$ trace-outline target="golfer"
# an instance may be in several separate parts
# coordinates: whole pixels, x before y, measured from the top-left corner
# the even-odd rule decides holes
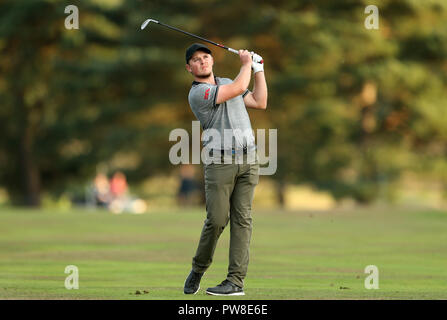
[[[207,216],[201,234],[196,253],[192,260],[192,269],[185,282],[184,294],[194,294],[198,292],[202,276],[211,264],[218,239],[225,227],[230,221],[230,242],[228,275],[222,283],[206,290],[206,294],[227,296],[234,295],[244,295],[243,287],[249,260],[249,247],[252,230],[251,209],[255,187],[259,180],[259,165],[256,153],[256,147],[249,116],[246,108],[266,109],[267,101],[267,87],[264,74],[264,65],[253,61],[263,61],[260,56],[245,50],[239,50],[241,66],[240,72],[234,80],[214,76],[213,71],[214,60],[210,49],[201,44],[195,43],[186,50],[186,68],[194,78],[188,99],[192,111],[200,122],[203,130],[203,146],[207,154],[211,156],[214,162],[204,164],[204,172]],[[252,69],[254,74],[254,87],[252,92],[248,90]]]

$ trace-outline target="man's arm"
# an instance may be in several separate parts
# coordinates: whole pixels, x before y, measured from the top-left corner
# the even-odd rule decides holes
[[[256,54],[253,54],[254,60],[252,65],[254,73],[254,85],[253,92],[246,94],[244,98],[244,102],[247,108],[262,109],[266,110],[267,104],[267,99],[268,93],[267,86],[265,78],[264,69],[264,64],[255,62],[256,61],[263,61],[262,57]]]
[[[254,85],[253,92],[246,94],[244,98],[244,102],[247,108],[262,109],[266,110],[267,105],[267,101],[268,93],[264,72],[257,72],[254,76]]]
[[[221,85],[217,93],[216,105],[224,102],[244,93],[248,86],[250,82],[252,61],[251,54],[246,50],[240,50],[239,55],[241,60],[242,66],[238,75],[231,84]]]

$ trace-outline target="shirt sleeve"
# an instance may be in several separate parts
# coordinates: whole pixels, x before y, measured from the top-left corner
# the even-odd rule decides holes
[[[202,83],[198,85],[194,88],[189,100],[190,104],[195,108],[202,110],[208,108],[212,108],[216,107],[216,101],[219,88],[219,85],[215,85]]]
[[[243,94],[242,96],[244,99],[246,95],[251,92],[251,91],[247,89]]]

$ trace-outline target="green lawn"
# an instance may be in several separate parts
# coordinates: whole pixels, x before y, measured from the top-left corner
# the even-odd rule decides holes
[[[204,289],[219,283],[225,278],[228,255],[229,226],[224,232],[217,247],[214,262],[203,278],[200,292],[194,296],[183,296],[183,283],[189,272],[205,215],[204,209],[160,211],[139,215],[115,215],[102,211],[73,210],[68,212],[0,208],[0,299],[219,299],[205,294]],[[374,209],[322,212],[298,212],[264,211],[254,207],[254,225],[248,274],[245,283],[245,299],[447,299],[447,212],[431,210]],[[364,267],[375,264],[379,269],[379,290],[364,289]],[[66,265],[76,265],[79,269],[79,290],[66,290],[63,284],[67,276],[64,272]],[[149,293],[136,295],[137,290]]]

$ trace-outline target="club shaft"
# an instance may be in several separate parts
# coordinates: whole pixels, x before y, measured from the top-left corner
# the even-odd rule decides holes
[[[239,51],[221,44],[212,41],[196,35],[188,32],[169,25],[163,23],[157,20],[152,19],[148,19],[142,24],[141,29],[143,29],[146,27],[148,23],[153,22],[161,25],[170,29],[187,35],[203,41],[212,44],[216,46],[227,50],[238,55],[239,55]],[[259,60],[261,61],[254,61],[263,64],[263,60]]]

